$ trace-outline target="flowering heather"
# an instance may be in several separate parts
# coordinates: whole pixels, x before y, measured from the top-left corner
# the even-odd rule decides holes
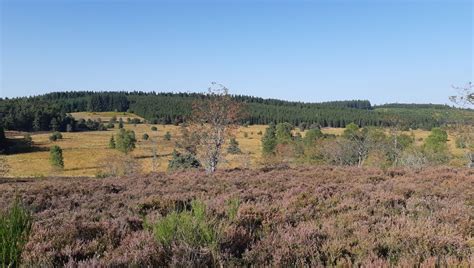
[[[424,267],[465,265],[474,265],[474,171],[466,169],[432,168],[420,171],[330,167],[301,167],[294,169],[281,169],[218,171],[212,176],[196,171],[101,179],[83,178],[68,179],[62,178],[7,180],[0,179],[0,209],[7,208],[18,197],[31,212],[34,220],[29,238],[22,252],[22,265],[47,266],[217,266],[303,266],[360,265],[372,267],[407,266],[419,265]],[[205,214],[199,220],[215,229],[217,244],[189,243],[177,236],[163,245],[153,232],[153,228],[170,214],[191,211],[192,200],[201,200],[205,206]]]

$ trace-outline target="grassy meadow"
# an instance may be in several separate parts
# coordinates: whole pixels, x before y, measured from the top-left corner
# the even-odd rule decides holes
[[[31,133],[34,145],[38,149],[31,152],[8,155],[7,159],[10,169],[8,176],[15,177],[33,177],[64,176],[72,177],[77,176],[95,176],[100,170],[105,162],[115,154],[120,154],[117,150],[108,148],[110,137],[118,132],[118,123],[115,128],[104,131],[99,131],[62,133],[63,139],[53,142],[49,140],[50,132]],[[135,131],[137,140],[136,148],[131,154],[140,164],[142,173],[148,173],[153,171],[152,160],[152,147],[157,145],[158,163],[156,171],[166,171],[176,140],[180,135],[180,127],[172,125],[139,124],[135,125],[125,123],[123,128]],[[261,133],[265,132],[266,125],[254,125],[246,127],[240,127],[237,131],[236,138],[243,153],[236,155],[227,155],[221,167],[226,168],[242,167],[247,168],[258,167],[261,156]],[[71,114],[77,119],[86,119],[108,121],[114,116],[121,118],[126,122],[128,118],[140,118],[132,113],[100,112],[82,112]],[[63,150],[65,168],[59,171],[52,169],[49,160],[49,148],[53,145],[59,145]],[[415,135],[416,143],[421,144],[430,132],[422,130],[415,130],[406,133]],[[449,148],[454,155],[461,158],[464,151],[455,147],[454,138],[450,134],[449,143]],[[324,128],[323,133],[341,135],[344,129],[338,128]],[[22,138],[24,133],[12,132],[6,132],[9,137]],[[457,167],[463,164],[458,158],[454,158],[451,163]],[[165,132],[170,132],[172,138],[168,141],[164,138]],[[145,141],[141,138],[146,132],[151,138]],[[152,131],[151,126],[156,126],[158,131]],[[300,132],[296,128],[294,132]]]

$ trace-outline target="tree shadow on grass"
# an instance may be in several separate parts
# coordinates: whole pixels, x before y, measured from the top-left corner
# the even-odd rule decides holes
[[[91,166],[83,167],[67,168],[63,169],[63,171],[73,171],[86,170],[90,170],[95,169],[102,168],[104,167],[99,165],[97,166]]]
[[[146,159],[153,158],[153,155],[143,155],[141,156],[136,156],[133,158],[138,159]],[[170,154],[157,154],[157,156],[158,158],[172,156],[172,153],[168,153]]]
[[[30,142],[24,139],[9,139],[7,145],[7,147],[5,151],[6,154],[18,154],[36,152],[49,151],[49,148],[45,147],[36,146]]]

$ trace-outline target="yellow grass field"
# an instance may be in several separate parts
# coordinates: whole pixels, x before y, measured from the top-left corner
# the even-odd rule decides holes
[[[76,132],[62,132],[63,139],[53,142],[49,140],[50,133],[31,133],[34,145],[44,150],[10,155],[6,158],[10,168],[8,176],[19,177],[44,177],[53,175],[62,176],[95,176],[108,158],[119,152],[108,147],[110,137],[118,132],[118,123],[115,128],[104,131]],[[157,144],[158,164],[157,171],[165,171],[176,141],[180,134],[180,127],[172,125],[134,124],[124,124],[124,128],[135,131],[137,139],[136,149],[131,154],[140,164],[143,173],[152,172],[152,147]],[[236,137],[243,154],[237,155],[227,155],[226,160],[221,166],[225,168],[240,167],[254,167],[260,156],[261,136],[256,133],[265,131],[266,126],[260,125],[238,128]],[[49,162],[49,148],[53,145],[59,145],[63,150],[65,168],[61,171],[53,170]],[[100,118],[103,122],[108,121],[114,114],[118,118],[123,117],[124,121],[128,118],[138,117],[130,114],[106,112],[107,113],[74,113],[73,116],[77,119],[96,119]],[[164,140],[164,134],[169,131],[171,135],[171,141]],[[147,142],[142,139],[144,132],[151,136]],[[158,130],[152,131],[151,126],[156,126]]]
[[[7,159],[10,169],[8,176],[19,177],[44,177],[53,175],[62,176],[95,176],[102,167],[104,162],[118,152],[108,148],[109,138],[118,132],[117,124],[114,129],[110,129],[106,131],[99,131],[63,133],[63,139],[53,142],[48,140],[50,133],[32,133],[32,138],[35,146],[41,149],[40,151],[8,155]],[[125,128],[135,131],[137,139],[137,147],[131,154],[139,163],[144,174],[152,171],[152,147],[157,144],[158,166],[156,171],[165,171],[176,141],[180,134],[180,127],[172,125],[134,124],[125,124]],[[245,167],[251,168],[258,166],[261,155],[261,136],[257,133],[265,131],[266,125],[255,125],[247,127],[239,127],[236,137],[243,154],[235,155],[228,155],[220,167],[224,168]],[[122,113],[106,112],[102,113],[74,113],[73,116],[77,119],[96,119],[101,118],[105,123],[114,115],[122,119],[139,117],[132,114]],[[49,148],[53,145],[58,145],[62,148],[65,166],[64,170],[54,171],[49,163]],[[429,131],[417,130],[413,131],[417,142],[420,143],[429,135]],[[462,156],[463,151],[454,147],[454,138],[450,136],[449,147],[455,155]],[[339,135],[343,133],[343,129],[325,128],[324,133]],[[171,135],[171,141],[164,140],[164,134],[169,131]],[[142,139],[144,132],[151,136],[147,142]],[[156,126],[158,130],[152,131],[151,126]]]

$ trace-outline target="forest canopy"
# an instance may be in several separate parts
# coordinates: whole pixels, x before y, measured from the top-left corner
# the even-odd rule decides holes
[[[194,93],[163,93],[135,91],[131,92],[106,92],[77,91],[73,92],[56,92],[30,97],[10,98],[0,99],[0,122],[5,129],[29,131],[50,130],[55,126],[64,131],[72,119],[67,113],[87,111],[91,112],[114,111],[121,112],[132,112],[144,118],[150,123],[177,124],[184,122],[190,117],[193,102],[198,99],[207,98],[206,94]],[[368,100],[355,100],[314,103],[296,102],[239,95],[232,95],[236,101],[246,103],[249,111],[247,116],[242,120],[241,124],[265,124],[286,122],[303,128],[315,125],[322,127],[344,127],[353,122],[361,127],[368,126],[387,126],[395,124],[405,128],[417,128],[428,129],[441,126],[455,122],[474,123],[474,110],[460,109],[445,105],[425,104],[388,104],[374,107]]]

